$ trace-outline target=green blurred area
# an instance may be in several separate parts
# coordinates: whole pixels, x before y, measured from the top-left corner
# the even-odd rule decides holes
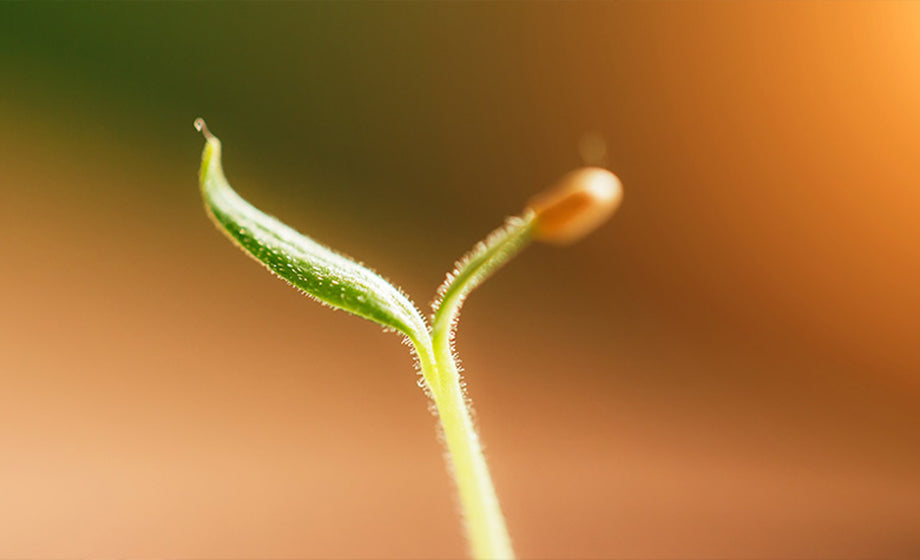
[[[17,97],[57,115],[84,115],[80,125],[118,131],[125,136],[154,138],[161,145],[185,151],[198,140],[188,133],[191,120],[200,114],[245,157],[294,172],[310,169],[341,176],[361,185],[361,196],[318,189],[308,194],[355,206],[358,212],[369,215],[381,210],[440,223],[453,217],[426,218],[411,207],[437,205],[445,192],[460,191],[459,203],[476,209],[486,191],[497,200],[487,203],[513,207],[521,202],[505,194],[507,184],[530,192],[579,163],[575,144],[582,133],[595,129],[610,138],[614,154],[630,140],[612,132],[630,109],[622,101],[640,94],[615,77],[630,60],[627,29],[589,27],[598,18],[636,7],[582,4],[577,11],[561,5],[521,5],[326,3],[239,4],[213,3],[120,4],[105,3],[49,5],[3,4],[0,16],[0,40],[5,98]],[[612,56],[600,68],[591,65],[598,39]]]

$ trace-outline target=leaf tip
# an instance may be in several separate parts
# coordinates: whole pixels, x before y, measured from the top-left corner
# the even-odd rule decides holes
[[[193,125],[196,130],[202,133],[204,137],[208,140],[212,140],[214,137],[210,132],[204,119],[199,117],[194,120]]]

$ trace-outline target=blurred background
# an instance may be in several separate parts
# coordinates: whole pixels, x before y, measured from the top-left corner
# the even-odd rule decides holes
[[[206,219],[195,182],[203,140],[191,124],[200,115],[223,141],[226,173],[240,194],[311,236],[376,268],[425,307],[454,260],[535,194],[581,163],[577,143],[588,132],[606,137],[611,167],[624,182],[624,204],[611,223],[570,249],[533,246],[469,300],[457,339],[491,467],[518,554],[536,558],[908,558],[920,552],[920,3],[659,3],[0,4],[0,431],[0,557],[451,557],[466,554],[437,432],[405,347],[375,325],[318,306],[271,277],[223,238]]]

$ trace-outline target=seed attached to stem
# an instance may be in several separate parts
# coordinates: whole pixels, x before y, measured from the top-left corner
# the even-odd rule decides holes
[[[532,211],[535,217],[534,239],[554,244],[563,245],[577,241],[601,225],[618,207],[622,199],[622,186],[618,178],[608,170],[597,167],[585,167],[573,171],[566,175],[551,189],[533,198],[527,205],[527,210]]]

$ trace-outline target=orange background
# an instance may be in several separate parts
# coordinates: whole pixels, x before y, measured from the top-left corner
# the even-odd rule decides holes
[[[273,279],[218,234],[204,216],[195,182],[202,140],[190,124],[200,114],[224,143],[226,173],[241,194],[300,230],[374,267],[425,305],[453,261],[534,194],[580,163],[576,145],[587,131],[606,137],[611,167],[624,182],[624,204],[610,224],[571,249],[534,246],[470,298],[457,340],[493,474],[517,551],[523,557],[687,558],[910,557],[920,554],[920,55],[920,5],[908,3],[752,3],[274,4],[0,4],[0,420],[0,557],[457,557],[465,550],[435,427],[403,346],[371,324],[319,307]]]

